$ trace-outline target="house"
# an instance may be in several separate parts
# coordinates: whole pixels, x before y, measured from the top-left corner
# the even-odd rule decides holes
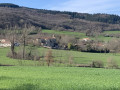
[[[44,38],[39,38],[35,40],[39,43],[39,45],[47,48],[58,49],[58,44],[55,37],[48,37]]]
[[[91,39],[89,38],[83,38],[82,41],[89,41]]]
[[[0,39],[0,47],[10,47],[11,46],[11,42],[9,40],[5,39]]]

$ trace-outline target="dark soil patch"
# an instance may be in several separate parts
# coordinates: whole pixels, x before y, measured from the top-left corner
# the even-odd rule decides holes
[[[13,66],[15,65],[10,65],[0,64],[0,66]]]

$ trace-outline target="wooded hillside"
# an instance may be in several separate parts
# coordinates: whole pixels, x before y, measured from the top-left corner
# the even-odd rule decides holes
[[[21,7],[17,5],[6,3],[8,4],[3,4],[5,3],[1,4],[0,5],[0,29],[4,29],[9,28],[16,26],[18,28],[23,28],[25,24],[30,25],[32,25],[36,27],[41,27],[43,29],[63,30],[70,31],[81,31],[85,32],[90,30],[94,31],[98,31],[101,32],[105,30],[120,30],[120,24],[119,26],[120,21],[120,17],[116,15],[100,14],[90,14],[84,13],[70,12],[52,11],[50,10],[36,9],[24,7]]]

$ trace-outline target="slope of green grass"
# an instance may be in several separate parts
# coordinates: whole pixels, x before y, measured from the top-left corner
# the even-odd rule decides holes
[[[120,31],[105,31],[102,33],[109,34],[120,34]]]
[[[104,54],[106,53],[94,53],[82,52],[76,51],[62,50],[52,50],[53,52],[53,56],[56,56],[58,58],[54,58],[57,60],[61,60],[60,59],[64,61],[68,61],[69,57],[73,57],[73,62],[77,64],[88,64],[92,62],[92,61],[99,60],[104,61],[102,62],[106,63],[108,59],[112,59],[115,60],[120,66],[120,59],[119,61],[120,54],[119,53],[115,55],[115,54],[110,53]],[[39,51],[42,51],[44,53],[48,51],[48,49],[43,48],[39,48]],[[58,57],[60,56],[62,56],[62,58]]]
[[[75,32],[64,31],[50,30],[42,30],[43,33],[58,34],[65,35],[69,35],[72,36],[70,35],[80,38],[87,38],[88,36],[85,35],[85,33]],[[94,37],[89,37],[91,39],[91,40],[95,40],[106,41],[106,42],[110,41],[113,37],[105,37],[102,35]],[[120,34],[120,31],[106,31],[103,33],[107,33],[105,34],[109,33],[107,34],[118,33],[119,32]]]
[[[115,60],[120,66],[120,61],[119,57],[120,59],[120,54],[116,54],[116,55],[110,53],[104,54],[106,53],[93,53],[81,52],[77,51],[61,50],[52,50],[52,53],[54,57],[55,62],[56,61],[60,61],[60,60],[66,63],[70,62],[69,61],[69,58],[72,57],[73,57],[73,63],[78,64],[89,64],[93,61],[98,60],[104,61],[102,62],[106,63],[108,59],[112,59]],[[34,64],[39,63],[38,61],[24,60],[19,60],[13,59],[6,57],[7,53],[9,50],[9,48],[0,48],[0,64],[4,64],[15,65],[21,65],[21,64],[26,66],[27,65],[36,65]],[[45,56],[45,55],[48,50],[49,49],[43,48],[38,48],[39,54],[41,56]],[[45,61],[44,58],[41,58],[41,60]]]
[[[0,90],[120,90],[120,70],[112,70],[102,69],[84,68],[66,67],[27,67],[23,66],[19,67],[14,66],[12,67],[0,67]]]
[[[105,37],[102,35],[94,37],[89,37],[93,40],[98,40],[107,42],[114,38],[115,37]]]
[[[7,57],[7,55],[10,50],[10,48],[0,48],[0,64],[9,65],[22,65],[20,64],[25,65],[34,65],[35,64],[34,61],[26,60],[18,60]]]
[[[42,30],[43,34],[44,33],[56,34],[67,35],[71,35],[76,37],[83,38],[88,37],[84,34],[86,33],[75,32],[63,31],[51,30]]]

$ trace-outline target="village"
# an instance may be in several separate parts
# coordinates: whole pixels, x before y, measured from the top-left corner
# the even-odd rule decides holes
[[[64,35],[63,36],[57,35],[51,34],[53,35],[40,34],[42,35],[37,36],[37,38],[33,38],[27,39],[26,44],[27,45],[31,44],[35,46],[47,48],[52,49],[70,50],[74,50],[86,52],[109,52],[108,47],[107,49],[107,44],[103,42],[99,41],[92,40],[89,38],[76,39],[76,38]],[[3,38],[1,39],[0,40],[0,46],[1,48],[6,47],[11,47],[11,41],[9,39]],[[22,45],[22,42],[16,40],[15,42],[14,40],[14,46],[18,46]]]

